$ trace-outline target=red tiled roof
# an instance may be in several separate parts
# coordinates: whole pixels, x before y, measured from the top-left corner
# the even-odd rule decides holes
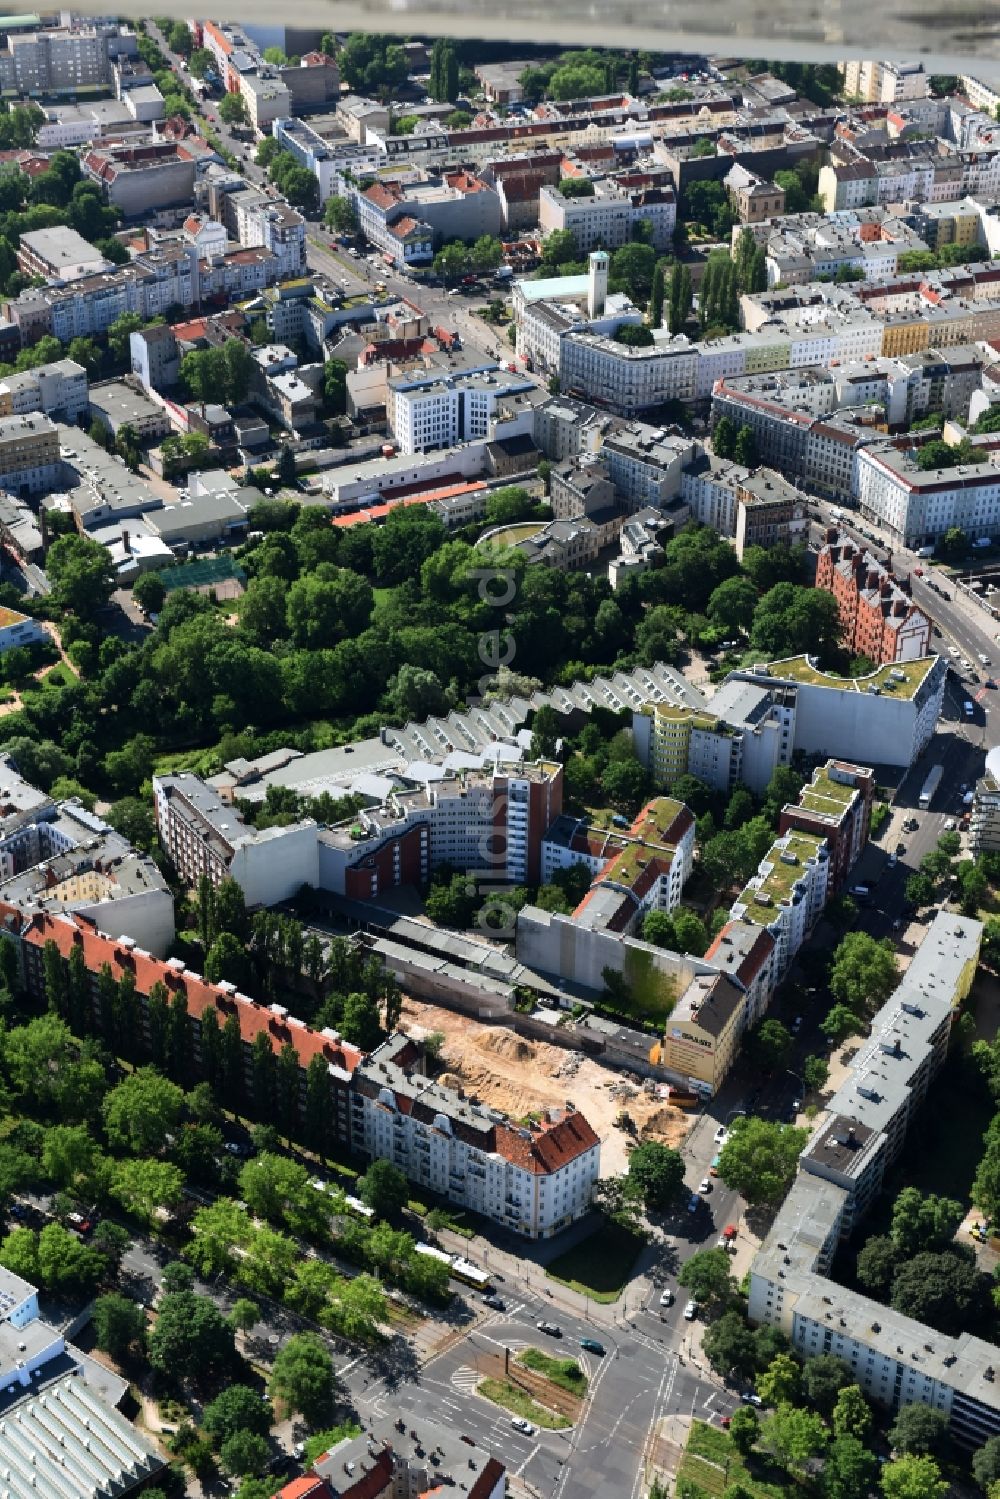
[[[87,970],[97,973],[106,962],[117,980],[127,968],[133,975],[138,992],[145,995],[156,982],[164,983],[170,995],[185,994],[189,1014],[199,1018],[208,1008],[216,1008],[222,1021],[235,1014],[243,1040],[251,1045],[260,1033],[267,1034],[276,1053],[289,1042],[298,1054],[303,1068],[317,1055],[347,1072],[354,1072],[364,1053],[347,1042],[335,1042],[302,1024],[290,1025],[287,1019],[250,1000],[240,1000],[189,971],[173,969],[162,960],[125,947],[79,917],[41,913],[32,917],[23,935],[23,941],[42,949],[47,941],[52,940],[66,959],[75,945],[82,944]]]
[[[506,1125],[496,1125],[495,1146],[497,1153],[510,1162],[537,1175],[548,1174],[557,1170],[600,1143],[599,1138],[586,1119],[579,1112],[565,1112],[555,1123],[546,1123],[524,1132]]]
[[[478,492],[486,488],[485,481],[458,482],[431,490],[423,490],[416,494],[373,505],[357,512],[331,517],[331,525],[339,529],[347,529],[356,525],[385,520],[391,510],[400,505],[425,504],[440,500]]]
[[[364,191],[363,196],[373,205],[386,211],[393,207],[401,198],[402,193],[398,183],[385,184],[376,182]]]
[[[469,1499],[488,1499],[505,1473],[504,1465],[496,1458],[491,1456],[478,1476],[469,1491]]]
[[[306,1499],[308,1495],[313,1499],[333,1499],[333,1493],[326,1481],[314,1473],[308,1473],[292,1480],[277,1492],[276,1499]]]

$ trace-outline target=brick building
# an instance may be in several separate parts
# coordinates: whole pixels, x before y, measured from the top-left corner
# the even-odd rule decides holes
[[[864,654],[877,666],[922,659],[931,652],[931,621],[913,602],[908,592],[894,577],[891,571],[864,549],[835,532],[830,532],[828,541],[819,554],[815,586],[832,593],[838,604],[844,645],[853,654]]]

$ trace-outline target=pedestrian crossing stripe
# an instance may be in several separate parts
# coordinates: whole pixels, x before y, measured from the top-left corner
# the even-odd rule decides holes
[[[474,1393],[478,1386],[480,1379],[478,1371],[470,1366],[464,1365],[453,1371],[450,1381],[453,1388],[462,1393],[467,1394]]]

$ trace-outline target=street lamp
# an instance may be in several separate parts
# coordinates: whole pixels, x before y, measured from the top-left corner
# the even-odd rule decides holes
[[[728,1128],[732,1119],[737,1116],[746,1117],[746,1110],[742,1108],[737,1108],[730,1110],[725,1119],[725,1127]]]
[[[804,1101],[805,1094],[807,1090],[805,1084],[803,1077],[792,1069],[786,1069],[787,1074],[795,1079],[799,1086],[800,1094],[800,1098]]]

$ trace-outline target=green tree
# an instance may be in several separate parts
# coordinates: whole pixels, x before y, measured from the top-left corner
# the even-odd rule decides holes
[[[965,1214],[961,1202],[931,1194],[925,1195],[914,1187],[905,1187],[898,1193],[893,1205],[890,1236],[897,1249],[906,1256],[913,1256],[922,1251],[945,1249],[951,1242]]]
[[[662,324],[665,293],[665,282],[663,261],[658,261],[654,270],[651,286],[648,314],[649,327],[657,330]]]
[[[97,1298],[93,1307],[93,1323],[95,1340],[98,1347],[109,1354],[115,1361],[122,1362],[134,1355],[144,1353],[146,1344],[147,1320],[144,1308],[124,1295],[114,1293]]]
[[[642,932],[643,940],[659,947],[669,950],[676,950],[676,935],[672,918],[668,913],[658,910],[650,910],[644,918]]]
[[[861,1284],[878,1295],[884,1295],[888,1290],[901,1258],[901,1253],[894,1241],[888,1236],[876,1235],[869,1238],[859,1253],[857,1261],[857,1277]]]
[[[350,200],[343,196],[335,194],[328,199],[324,209],[324,223],[337,234],[347,237],[355,235],[358,229],[357,215]]]
[[[374,1160],[358,1182],[358,1196],[381,1219],[394,1220],[398,1218],[410,1197],[406,1176],[388,1160]]]
[[[905,1455],[881,1468],[881,1487],[886,1499],[942,1499],[949,1485],[943,1480],[937,1463],[929,1456]]]
[[[748,1038],[748,1054],[754,1065],[767,1076],[783,1069],[789,1060],[792,1044],[791,1034],[781,1022],[773,1019],[765,1019],[753,1030]]]
[[[53,585],[52,596],[58,607],[85,619],[89,619],[108,602],[116,582],[110,555],[105,547],[87,537],[73,536],[59,536],[49,548],[45,566]]]
[[[149,1360],[154,1369],[172,1377],[202,1377],[225,1368],[231,1361],[234,1353],[233,1330],[213,1301],[192,1291],[165,1295],[160,1301],[156,1323],[149,1337]]]
[[[846,934],[836,949],[830,969],[829,987],[835,1001],[845,1005],[856,1014],[873,1013],[885,1003],[900,981],[895,953],[891,941],[878,941],[862,931]]]
[[[795,1174],[799,1156],[807,1138],[807,1131],[757,1118],[735,1118],[726,1143],[720,1152],[718,1174],[727,1186],[739,1191],[750,1205],[775,1205],[782,1200]]]
[[[262,1437],[266,1436],[273,1422],[273,1412],[269,1402],[261,1398],[257,1391],[246,1385],[236,1384],[223,1389],[216,1398],[205,1407],[201,1425],[217,1449],[238,1431],[248,1431]]]
[[[694,1299],[701,1303],[718,1303],[724,1305],[734,1294],[736,1287],[730,1272],[730,1257],[726,1250],[715,1248],[697,1252],[684,1262],[678,1274],[678,1284],[690,1291]]]
[[[990,1490],[1000,1479],[1000,1437],[992,1436],[972,1455],[972,1471],[976,1481],[983,1490]]]
[[[812,1055],[805,1058],[802,1067],[803,1080],[808,1091],[813,1092],[821,1092],[826,1085],[829,1078],[829,1066],[825,1059],[819,1056]]]
[[[263,1436],[246,1430],[237,1430],[222,1443],[220,1451],[220,1462],[225,1471],[235,1476],[242,1477],[261,1474],[267,1466],[269,1455],[268,1443]]]
[[[117,1163],[109,1189],[111,1195],[129,1212],[147,1223],[152,1222],[157,1210],[175,1207],[180,1201],[183,1193],[184,1179],[182,1171],[176,1166],[152,1159],[137,1159]]]
[[[873,1422],[872,1411],[859,1386],[854,1384],[847,1386],[839,1392],[834,1407],[831,1422],[836,1439],[853,1438],[862,1442],[866,1441]]]
[[[821,1354],[807,1360],[802,1373],[802,1382],[808,1400],[826,1419],[830,1418],[841,1390],[852,1384],[853,1378],[850,1368],[843,1360],[827,1354]]]
[[[707,613],[712,623],[730,635],[738,635],[751,627],[757,602],[757,591],[748,577],[736,576],[724,580],[712,593],[708,601]]]
[[[823,1492],[826,1499],[866,1499],[872,1491],[878,1469],[877,1458],[856,1437],[846,1436],[837,1439],[830,1445],[823,1468]]]
[[[702,1344],[705,1354],[715,1372],[724,1377],[734,1377],[746,1381],[754,1379],[758,1366],[757,1350],[754,1335],[740,1311],[731,1309],[712,1319],[705,1328]]]
[[[800,1398],[801,1374],[799,1363],[788,1353],[779,1353],[756,1379],[757,1390],[766,1404],[776,1406],[786,1403],[796,1403]]]
[[[269,1383],[269,1392],[273,1399],[280,1401],[287,1411],[301,1413],[310,1425],[317,1427],[329,1421],[334,1405],[335,1380],[332,1359],[319,1337],[310,1333],[292,1335],[275,1358]]]
[[[760,1436],[760,1422],[754,1409],[749,1406],[741,1406],[734,1411],[730,1424],[730,1438],[735,1448],[744,1460],[749,1458]]]
[[[947,1449],[949,1421],[945,1413],[930,1406],[917,1403],[902,1406],[889,1432],[889,1440],[895,1452],[908,1455],[939,1455]]]
[[[246,123],[248,117],[245,101],[241,94],[229,92],[225,94],[218,106],[218,114],[226,125],[240,125]]]
[[[797,1471],[803,1470],[811,1460],[824,1452],[829,1438],[821,1417],[791,1404],[783,1403],[770,1415],[763,1425],[762,1441],[787,1468]]]
[[[865,1025],[847,1005],[837,1004],[832,1007],[820,1025],[820,1030],[837,1046],[851,1035],[864,1033]]]
[[[656,1141],[645,1141],[630,1153],[625,1193],[634,1200],[641,1201],[647,1209],[663,1210],[674,1202],[683,1184],[684,1168],[682,1159],[678,1152]]]
[[[109,1093],[103,1104],[103,1115],[108,1138],[112,1144],[136,1153],[149,1155],[161,1149],[181,1118],[184,1104],[182,1089],[151,1067],[143,1067],[127,1077]]]
[[[974,1259],[967,1259],[954,1251],[948,1252],[920,1252],[897,1267],[892,1283],[891,1304],[896,1310],[932,1326],[945,1333],[957,1334],[967,1330],[988,1313],[988,1281],[975,1265]]]

